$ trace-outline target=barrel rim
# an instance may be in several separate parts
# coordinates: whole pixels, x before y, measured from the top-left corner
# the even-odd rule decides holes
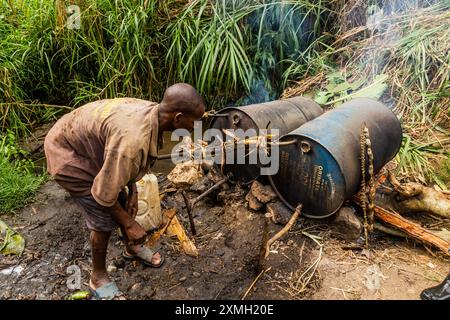
[[[234,110],[239,111],[243,113],[247,116],[248,116],[255,126],[257,129],[258,127],[256,123],[252,117],[246,112],[240,109],[242,107],[227,107],[222,109],[217,113],[220,113],[225,110],[227,110],[227,119],[228,117],[230,112]],[[212,118],[210,125],[209,123],[209,128],[213,128],[212,127],[214,124],[219,118],[220,117],[214,117],[213,115],[213,120]]]
[[[372,101],[377,102],[380,104],[392,113],[393,116],[397,119],[399,126],[402,138],[401,140],[400,138],[400,142],[394,156],[390,161],[392,161],[398,153],[400,151],[402,143],[403,137],[403,132],[404,132],[403,128],[402,123],[395,112],[385,104],[377,99],[364,97],[361,97],[359,98],[352,99],[352,101],[361,99],[363,100],[365,100],[363,99]],[[386,162],[385,166],[387,164]]]
[[[223,111],[223,110],[227,110],[227,119],[229,119],[229,112],[233,111],[233,110],[242,112],[243,113],[250,119],[256,129],[258,129],[258,126],[252,117],[246,112],[240,109],[240,107],[227,107],[220,110],[219,113]],[[252,177],[249,181],[241,181],[238,179],[234,180],[231,178],[229,178],[230,183],[235,184],[239,183],[240,184],[245,186],[249,185],[255,181],[260,177],[259,173],[256,177]],[[214,117],[211,121],[208,127],[212,129],[216,121],[218,121],[219,117]],[[216,168],[220,168],[220,164],[215,164]],[[225,129],[227,128],[223,128],[221,129]]]
[[[272,176],[268,176],[269,181],[274,191],[277,195],[280,200],[292,211],[296,210],[295,209],[281,194],[275,186],[275,184],[272,178]],[[331,213],[327,215],[323,215],[319,216],[315,215],[311,215],[306,212],[302,211],[302,215],[308,218],[320,220],[318,219],[324,219],[329,217],[333,215],[342,207],[345,202],[345,199],[340,206],[336,210]]]
[[[400,151],[402,143],[404,130],[403,129],[402,123],[395,112],[394,112],[392,108],[389,108],[386,104],[382,102],[377,99],[365,97],[360,97],[348,101],[348,102],[358,100],[367,100],[378,103],[390,112],[397,120],[400,130],[402,138],[399,143],[393,158],[389,161],[392,161],[398,153]],[[340,107],[338,106],[328,111],[331,111],[336,109]]]

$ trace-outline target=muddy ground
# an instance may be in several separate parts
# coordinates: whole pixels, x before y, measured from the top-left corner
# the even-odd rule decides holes
[[[355,244],[339,240],[331,232],[328,221],[316,221],[300,218],[292,230],[274,245],[261,270],[266,270],[247,294],[245,299],[419,299],[420,290],[440,283],[450,270],[449,260],[436,251],[424,248],[421,244],[377,233],[371,237],[372,250],[368,252],[360,248],[354,249]],[[162,252],[166,258],[165,264],[159,269],[146,267],[135,261],[126,261],[121,258],[123,247],[117,235],[112,236],[107,262],[113,278],[130,299],[241,299],[245,294],[259,272],[259,257],[266,219],[263,212],[253,212],[246,208],[244,197],[247,190],[239,188],[224,190],[199,204],[194,211],[198,234],[194,239],[200,253],[198,258],[188,257],[182,252],[176,239],[165,236],[161,239]],[[51,181],[41,188],[36,201],[14,216],[1,216],[3,220],[22,234],[26,240],[26,250],[22,257],[0,257],[0,299],[64,299],[76,290],[69,290],[66,283],[69,276],[65,269],[74,264],[80,268],[82,279],[81,289],[86,291],[90,268],[90,251],[87,232],[80,210],[65,191]],[[178,207],[178,216],[189,231],[189,226],[186,212],[179,194],[166,195],[166,205]],[[279,230],[282,226],[266,223],[269,237]],[[449,227],[449,221],[440,222]]]

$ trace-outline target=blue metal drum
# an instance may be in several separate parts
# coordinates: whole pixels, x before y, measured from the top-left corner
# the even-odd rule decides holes
[[[293,208],[302,202],[304,215],[313,218],[324,218],[330,216],[338,210],[344,202],[358,192],[361,179],[360,154],[360,133],[364,122],[369,131],[374,160],[374,168],[375,174],[396,155],[400,148],[402,139],[402,131],[400,123],[394,113],[380,102],[365,98],[359,98],[348,102],[306,123],[280,139],[285,142],[291,141],[294,143],[280,146],[280,168],[276,175],[269,177],[271,184],[285,204]]]

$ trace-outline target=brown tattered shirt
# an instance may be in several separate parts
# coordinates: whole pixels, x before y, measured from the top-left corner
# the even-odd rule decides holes
[[[159,144],[158,125],[158,107],[156,103],[144,100],[129,98],[119,98],[101,100],[87,104],[62,117],[52,128],[46,137],[44,146],[47,160],[47,169],[57,182],[74,196],[82,196],[91,194],[99,204],[109,207],[114,204],[120,191],[130,182],[139,180],[146,174],[156,158]]]

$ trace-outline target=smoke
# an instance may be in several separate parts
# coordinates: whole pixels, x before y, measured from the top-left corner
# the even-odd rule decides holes
[[[284,3],[274,0],[266,1],[266,5],[247,17],[246,22],[251,40],[251,52],[253,72],[248,95],[242,99],[240,104],[248,104],[265,102],[277,99],[283,90],[283,85],[282,76],[287,66],[286,61],[290,60],[296,61],[303,51],[307,49],[309,45],[314,39],[315,35],[314,28],[315,22],[318,17],[312,11],[305,13],[306,9],[302,5],[300,0],[298,4]]]
[[[400,40],[405,37],[404,30],[400,25],[405,22],[402,17],[413,12],[438,2],[439,1],[419,0],[383,0],[381,1],[368,1],[366,13],[366,26],[369,33],[369,41],[367,41],[365,47],[361,49],[362,55],[358,58],[365,75],[368,83],[374,81],[385,72],[389,55],[394,51]],[[391,95],[386,94],[381,97],[381,101],[391,108],[396,107]],[[414,23],[414,21],[408,21],[408,23]]]
[[[385,0],[381,1],[370,1],[367,10],[367,15],[366,26],[371,34],[372,39],[363,50],[364,52],[361,62],[365,68],[366,74],[369,80],[373,80],[376,76],[381,74],[385,66],[385,57],[389,50],[393,48],[396,44],[404,35],[402,30],[398,27],[398,23],[402,14],[406,14],[436,3],[439,1],[421,0]]]

